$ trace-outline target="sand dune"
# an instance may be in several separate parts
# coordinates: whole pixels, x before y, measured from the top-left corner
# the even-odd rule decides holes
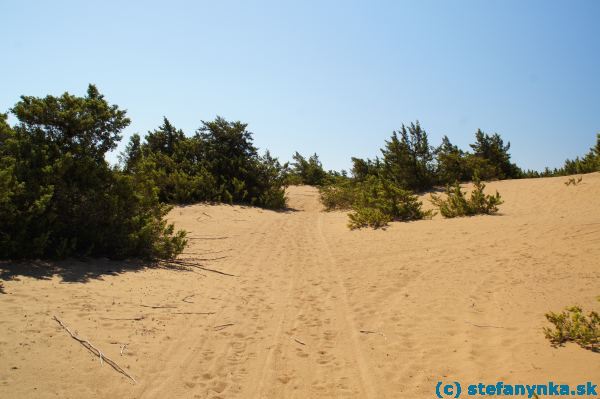
[[[290,211],[279,212],[236,206],[195,205],[173,209],[169,218],[190,232],[191,244],[182,258],[193,258],[204,265],[236,276],[228,276],[206,271],[180,271],[105,261],[10,266],[1,264],[0,325],[0,398],[399,398],[432,398],[436,381],[536,383],[600,381],[600,356],[571,344],[554,350],[543,337],[544,313],[574,304],[597,310],[600,293],[600,173],[585,175],[581,186],[564,186],[565,177],[489,183],[488,189],[499,189],[505,201],[500,215],[395,223],[385,230],[348,231],[344,212],[322,213],[317,190],[306,186],[289,188]],[[137,385],[101,362],[73,339],[52,319],[53,314],[136,377]]]

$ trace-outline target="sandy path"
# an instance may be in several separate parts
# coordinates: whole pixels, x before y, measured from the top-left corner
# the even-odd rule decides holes
[[[345,213],[322,213],[315,188],[290,187],[290,212],[274,212],[244,207],[196,205],[174,209],[169,217],[180,227],[190,231],[191,245],[182,257],[200,259],[208,267],[237,275],[233,277],[207,272],[189,272],[150,268],[136,269],[120,262],[96,261],[90,263],[71,262],[57,265],[68,269],[57,273],[44,266],[4,269],[0,299],[0,397],[261,398],[364,398],[433,397],[436,381],[542,383],[552,380],[565,383],[600,382],[598,355],[572,345],[553,350],[543,337],[544,313],[577,303],[589,308],[600,308],[594,298],[600,294],[600,174],[591,174],[578,187],[565,187],[562,178],[497,182],[489,185],[501,192],[506,201],[501,216],[395,223],[387,230],[348,231]],[[99,361],[62,331],[50,317],[55,314],[134,375],[139,382],[134,385]]]
[[[301,397],[316,397],[333,392],[341,396],[368,397],[373,394],[373,384],[364,360],[357,347],[356,329],[349,318],[345,293],[338,280],[338,272],[320,230],[322,214],[313,188],[302,188],[292,197],[291,206],[295,211],[282,214],[258,211],[269,216],[261,218],[258,224],[251,223],[252,232],[236,238],[236,248],[242,248],[231,261],[221,263],[220,267],[239,275],[237,279],[224,279],[222,288],[229,300],[216,309],[220,325],[231,323],[235,324],[217,332],[188,330],[169,351],[172,366],[167,366],[160,384],[153,383],[148,388],[151,397],[171,393],[178,381],[194,381],[199,373],[206,381],[211,395],[246,398]],[[188,336],[205,343],[190,352]],[[210,355],[207,363],[197,361],[203,350]]]

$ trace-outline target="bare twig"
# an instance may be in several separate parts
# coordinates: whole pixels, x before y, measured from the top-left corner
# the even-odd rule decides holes
[[[218,256],[220,257],[206,258],[182,258],[178,260],[185,261],[211,261],[224,259],[229,257],[227,256]]]
[[[227,324],[219,325],[214,327],[214,330],[217,331],[221,330],[230,326],[232,326],[235,324],[233,323],[229,323]]]
[[[237,277],[236,275],[231,274],[214,269],[208,268],[196,263],[186,262],[188,261],[176,260],[169,260],[162,263],[169,265],[169,264],[178,266],[182,266],[195,268],[206,271],[213,272],[219,274],[228,276]]]
[[[186,237],[186,239],[195,240],[221,240],[230,238],[231,237],[223,236],[221,237]]]
[[[506,328],[501,326],[487,325],[480,325],[476,324],[466,321],[464,322],[466,323],[479,328],[494,328],[503,329]]]
[[[140,304],[140,306],[154,309],[165,308],[177,308],[177,306],[169,306],[171,305],[163,306],[158,305],[156,306],[152,305],[148,305]]]
[[[64,329],[68,332],[70,336],[95,355],[99,357],[102,365],[103,360],[113,368],[113,369],[129,378],[136,384],[136,380],[128,373],[115,362],[109,358],[104,355],[101,351],[94,346],[88,341],[80,338],[75,335],[61,320],[54,316],[53,319]]]
[[[294,341],[304,346],[306,345],[305,343],[295,338],[294,337]]]
[[[384,333],[377,331],[365,330],[361,330],[358,332],[365,334],[375,334],[383,336],[387,341],[387,337]]]
[[[211,272],[227,276],[237,277],[237,275],[235,275],[224,272],[214,269],[198,266],[188,265],[191,267],[196,267],[202,270]]]
[[[194,294],[190,295],[189,295],[183,298],[182,301],[188,303],[194,303],[193,301],[189,301],[188,299],[193,297],[196,295]]]
[[[128,320],[135,321],[139,321],[144,319],[146,317],[143,315],[141,315],[136,317],[130,318],[112,318],[104,317],[101,319],[109,320],[113,320],[124,321]]]
[[[173,312],[172,314],[190,315],[211,315],[216,313],[214,312]]]
[[[225,249],[223,250],[212,251],[196,252],[183,252],[180,254],[185,255],[204,255],[214,253],[219,253],[231,251],[233,249]]]

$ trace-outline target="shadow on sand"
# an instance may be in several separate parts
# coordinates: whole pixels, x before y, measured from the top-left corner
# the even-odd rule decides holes
[[[58,261],[51,261],[33,260],[13,262],[14,261],[0,261],[0,293],[5,293],[5,288],[1,281],[8,281],[18,279],[21,277],[27,277],[46,280],[58,275],[63,283],[84,283],[94,279],[100,279],[108,275],[113,276],[132,271],[140,271],[144,269],[164,267],[154,262],[125,260],[111,260],[104,258],[99,259],[79,260],[73,259]]]

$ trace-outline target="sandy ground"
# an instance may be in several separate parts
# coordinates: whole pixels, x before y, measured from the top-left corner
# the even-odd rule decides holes
[[[582,185],[566,187],[563,178],[493,182],[487,188],[498,189],[505,199],[500,215],[394,223],[386,230],[348,231],[344,212],[322,213],[314,187],[289,188],[289,212],[273,212],[254,208],[197,205],[173,209],[170,219],[190,232],[191,244],[182,258],[194,258],[208,267],[231,273],[235,277],[200,271],[178,271],[110,261],[68,262],[50,266],[41,263],[1,267],[0,322],[0,398],[396,398],[432,398],[437,381],[458,381],[464,384],[503,381],[516,384],[600,382],[600,355],[571,345],[554,350],[543,337],[544,313],[574,304],[599,310],[600,280],[600,173],[585,175]],[[137,378],[136,385],[91,354],[57,325],[51,316],[55,315]]]

